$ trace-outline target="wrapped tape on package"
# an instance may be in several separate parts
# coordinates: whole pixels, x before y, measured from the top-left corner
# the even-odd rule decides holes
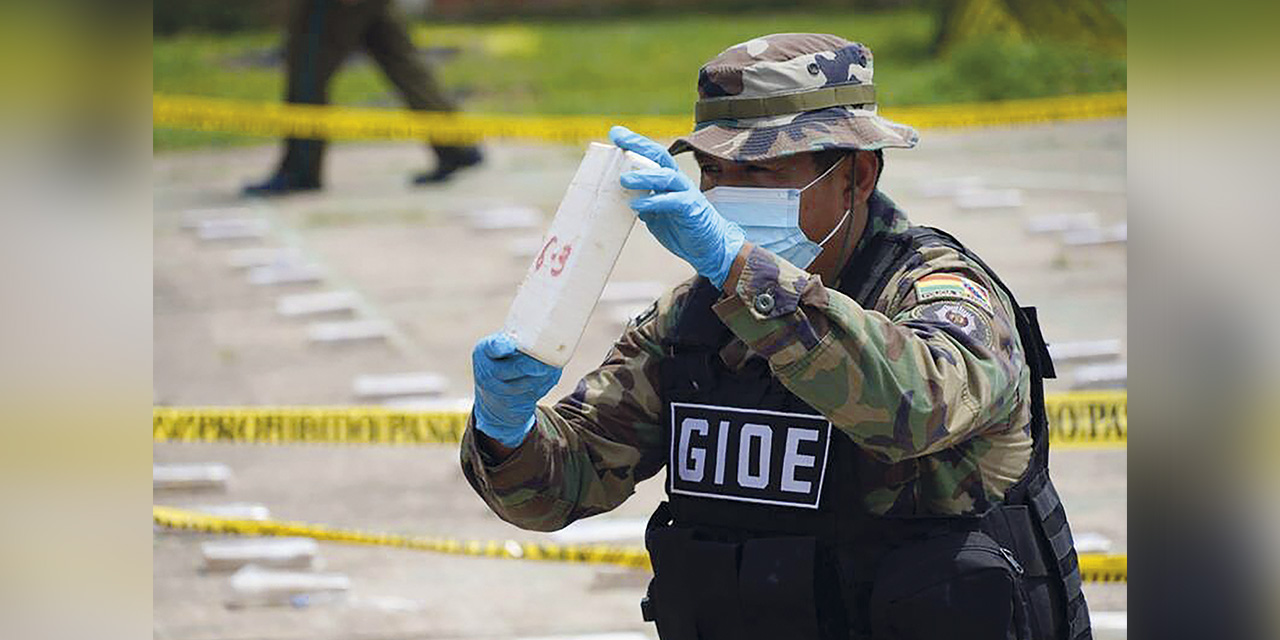
[[[563,367],[571,357],[636,219],[628,202],[644,192],[622,189],[618,177],[627,171],[657,168],[657,164],[637,154],[610,145],[591,143],[562,200],[509,310],[504,331],[513,337],[521,351],[547,364]]]

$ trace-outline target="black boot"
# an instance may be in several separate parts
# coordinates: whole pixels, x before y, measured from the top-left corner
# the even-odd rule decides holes
[[[268,197],[279,196],[301,192],[318,190],[320,186],[319,181],[301,180],[295,178],[284,172],[277,172],[265,181],[258,183],[246,185],[242,190],[242,195],[246,197]]]
[[[440,183],[450,178],[452,174],[462,169],[480,164],[484,157],[477,146],[436,146],[435,150],[437,154],[438,162],[434,170],[422,173],[414,177],[413,183],[417,185]]]

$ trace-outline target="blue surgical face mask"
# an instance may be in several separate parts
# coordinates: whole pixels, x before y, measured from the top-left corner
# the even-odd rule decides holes
[[[807,268],[820,253],[822,248],[843,225],[852,210],[847,209],[842,218],[820,242],[815,243],[805,235],[799,223],[801,193],[824,178],[843,162],[843,157],[802,189],[718,186],[704,192],[706,198],[720,214],[741,227],[747,241],[769,250],[802,269]]]

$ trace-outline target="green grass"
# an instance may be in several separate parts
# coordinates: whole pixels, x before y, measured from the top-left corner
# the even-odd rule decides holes
[[[606,114],[633,115],[690,113],[696,96],[696,73],[701,64],[728,46],[768,32],[831,32],[868,44],[875,52],[876,78],[881,104],[892,106],[1026,97],[1124,89],[1125,60],[1059,44],[975,43],[959,47],[946,59],[933,59],[928,53],[935,28],[933,15],[913,9],[866,15],[847,12],[682,16],[675,18],[636,18],[607,21],[553,21],[475,25],[422,25],[415,27],[415,39],[420,46],[458,46],[462,52],[437,68],[444,85],[463,96],[465,109],[477,112],[537,114]],[[248,67],[235,61],[266,53],[279,45],[281,34],[269,32],[228,36],[189,35],[155,41],[153,52],[154,87],[156,92],[270,101],[279,100],[283,92],[283,68]],[[331,84],[331,99],[340,105],[399,106],[394,89],[371,64],[344,67]],[[227,134],[156,130],[153,142],[157,150],[207,145],[238,144],[262,139]]]
[[[939,93],[959,102],[1043,97],[1057,95],[1094,93],[1120,90],[1126,87],[1126,60],[1110,57],[1080,47],[1056,43],[1031,43],[984,39],[960,44],[951,52],[934,86]]]

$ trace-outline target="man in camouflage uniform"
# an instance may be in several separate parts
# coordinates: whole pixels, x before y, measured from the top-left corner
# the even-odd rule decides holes
[[[501,334],[486,338],[475,348],[476,406],[461,447],[462,467],[472,486],[499,517],[523,528],[547,531],[617,507],[637,484],[667,467],[669,503],[658,509],[646,538],[656,568],[645,618],[656,619],[662,638],[1088,638],[1090,631],[1065,514],[1048,480],[1041,378],[1053,372],[1032,311],[1021,309],[994,273],[950,236],[914,225],[876,186],[883,165],[882,148],[913,148],[917,132],[876,114],[870,49],[835,36],[779,33],[731,47],[701,68],[696,131],[672,144],[670,154],[693,150],[702,170],[701,191],[740,187],[800,190],[799,226],[808,239],[826,238],[804,269],[757,243],[744,216],[726,221],[657,144],[619,127],[610,134],[615,143],[657,161],[663,169],[624,175],[623,186],[651,191],[632,205],[663,245],[695,266],[700,275],[675,287],[629,325],[602,364],[555,405],[533,405],[559,378],[559,371],[522,354]],[[720,252],[727,252],[727,273],[716,270]],[[1001,574],[996,583],[974,578]]]

